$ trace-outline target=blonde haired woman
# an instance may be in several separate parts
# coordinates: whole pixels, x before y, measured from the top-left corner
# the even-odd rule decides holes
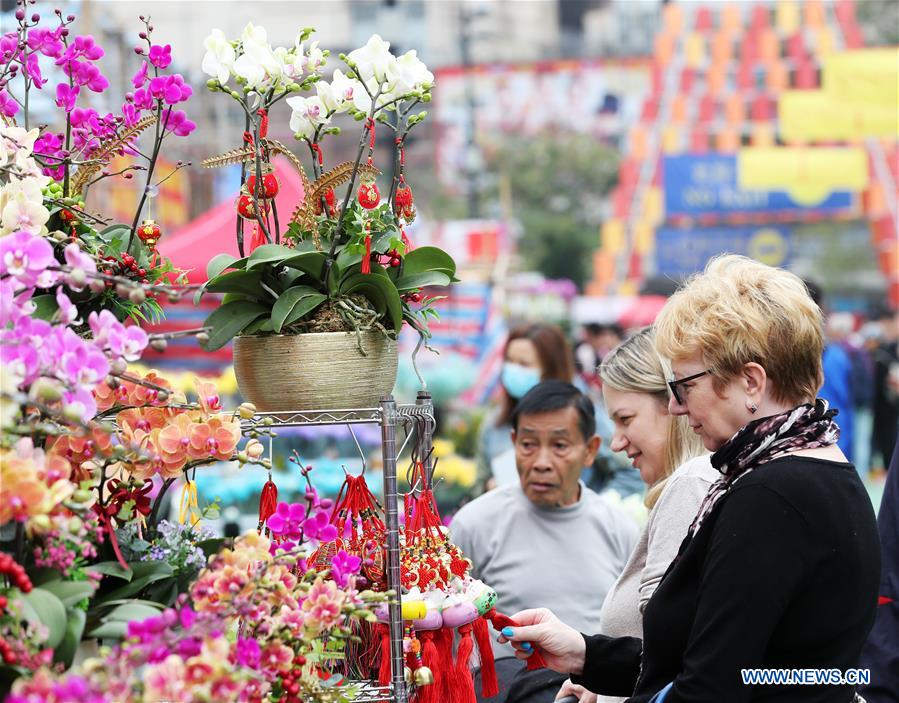
[[[877,529],[871,501],[855,470],[835,444],[840,431],[826,402],[816,397],[822,381],[822,314],[797,276],[736,255],[716,258],[667,302],[656,321],[656,348],[673,363],[671,413],[685,416],[703,442],[721,476],[707,494],[675,559],[644,610],[644,638],[581,635],[545,609],[523,611],[511,616],[524,626],[505,630],[499,641],[514,640],[517,657],[526,658],[538,647],[549,667],[575,675],[572,680],[600,693],[630,696],[629,703],[848,703],[859,700],[852,679],[840,673],[855,668],[876,612],[880,563]],[[784,681],[761,684],[747,681],[760,670],[792,672]],[[806,678],[803,673],[811,669],[824,679]]]
[[[606,358],[598,371],[603,383],[604,404],[615,428],[610,448],[626,453],[648,487],[645,504],[651,511],[639,541],[624,570],[606,597],[601,612],[601,633],[611,637],[643,637],[642,615],[643,610],[675,556],[688,528],[711,484],[720,476],[711,465],[708,453],[685,419],[668,414],[670,366],[655,350],[653,329],[644,328],[615,348]],[[567,681],[557,696],[576,695],[581,703],[617,703],[625,698],[597,695]]]

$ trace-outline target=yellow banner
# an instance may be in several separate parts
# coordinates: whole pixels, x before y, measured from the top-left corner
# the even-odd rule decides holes
[[[781,96],[779,106],[780,136],[786,142],[840,141],[874,137],[899,138],[899,104],[889,107],[885,105],[849,106],[840,102],[824,91],[785,91]]]
[[[798,148],[782,147],[752,147],[739,150],[737,157],[737,180],[740,190],[785,191],[797,202],[804,205],[812,206],[823,200],[834,191],[863,191],[868,185],[867,157],[864,149],[856,147],[802,147]]]
[[[887,47],[848,51],[833,54],[825,58],[823,63],[822,82],[824,91],[848,106],[855,107],[879,105],[892,109],[894,115],[899,111],[899,47]]]
[[[780,134],[785,142],[797,142],[851,140],[867,138],[899,138],[899,48],[869,49],[836,53],[825,58],[823,72],[823,91],[784,91],[780,96],[778,113]]]

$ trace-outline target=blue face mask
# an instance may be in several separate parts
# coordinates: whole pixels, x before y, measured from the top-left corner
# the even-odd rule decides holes
[[[530,390],[540,382],[540,374],[538,370],[530,368],[517,364],[509,362],[504,362],[502,369],[501,380],[502,384],[511,397],[515,399],[520,399]]]

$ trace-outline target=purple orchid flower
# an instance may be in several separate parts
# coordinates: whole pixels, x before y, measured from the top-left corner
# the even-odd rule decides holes
[[[12,118],[19,112],[19,105],[6,91],[0,90],[0,114]]]
[[[143,61],[141,67],[137,72],[132,79],[132,83],[135,89],[143,87],[147,80],[149,64],[145,61]]]
[[[34,285],[38,277],[54,260],[52,247],[47,240],[24,231],[20,231],[10,235],[0,238],[0,275],[8,274],[26,286]]]
[[[149,59],[151,64],[158,68],[163,69],[169,66],[172,60],[171,55],[171,45],[164,45],[166,46],[154,45],[151,46],[149,52]]]
[[[70,112],[74,109],[80,89],[78,85],[70,86],[64,82],[57,85],[56,96],[56,105],[64,109],[66,112]]]
[[[187,136],[196,129],[196,124],[187,118],[186,113],[182,111],[172,111],[166,123],[166,128],[177,136]]]

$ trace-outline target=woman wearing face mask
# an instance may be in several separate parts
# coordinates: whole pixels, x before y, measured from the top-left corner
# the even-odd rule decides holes
[[[653,329],[644,328],[622,343],[609,354],[598,370],[602,383],[604,404],[614,424],[611,449],[626,453],[648,488],[644,502],[651,511],[640,539],[625,568],[605,599],[601,613],[601,633],[611,637],[643,637],[642,612],[668,567],[673,560],[692,520],[711,484],[720,476],[710,463],[708,453],[685,419],[668,414],[670,366],[655,351]],[[617,703],[626,699],[620,697],[600,696],[568,681],[564,684],[557,697],[575,694],[581,703]]]
[[[541,381],[558,380],[571,383],[574,375],[574,367],[571,349],[561,329],[556,325],[541,323],[531,323],[515,327],[509,333],[503,355],[504,361],[501,374],[501,395],[499,407],[485,417],[479,437],[478,460],[478,489],[488,490],[506,479],[517,481],[512,443],[510,418],[518,400]]]
[[[826,402],[816,397],[822,382],[823,319],[800,278],[737,255],[718,257],[667,302],[656,322],[656,347],[672,364],[670,413],[684,416],[712,454],[711,462],[721,474],[705,497],[676,558],[643,611],[643,638],[581,635],[545,609],[527,610],[511,615],[523,626],[504,630],[500,641],[514,640],[517,657],[526,658],[538,647],[549,667],[573,674],[573,681],[606,695],[629,695],[628,703],[856,703],[854,669],[876,613],[880,562],[877,528],[871,501],[857,473],[835,444],[840,431]],[[777,682],[751,682],[751,676],[782,676]]]

